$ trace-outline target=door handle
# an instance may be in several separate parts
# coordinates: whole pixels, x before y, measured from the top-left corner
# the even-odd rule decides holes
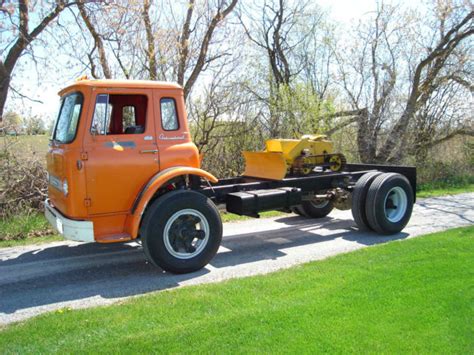
[[[153,154],[158,153],[158,149],[152,149],[150,150],[142,150],[141,149],[140,154]]]

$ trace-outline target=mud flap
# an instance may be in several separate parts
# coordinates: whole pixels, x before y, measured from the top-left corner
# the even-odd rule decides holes
[[[248,177],[252,177],[276,180],[283,180],[287,172],[287,165],[282,153],[270,152],[254,152],[244,151],[243,154],[246,162],[246,166],[243,175]]]

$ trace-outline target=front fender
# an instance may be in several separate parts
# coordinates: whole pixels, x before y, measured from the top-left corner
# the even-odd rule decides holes
[[[202,177],[213,183],[219,182],[217,178],[211,174],[199,168],[185,167],[171,167],[160,172],[150,179],[146,186],[141,191],[134,203],[131,213],[127,219],[127,229],[133,240],[138,236],[138,230],[142,216],[149,202],[160,188],[168,181],[179,176],[194,175]]]

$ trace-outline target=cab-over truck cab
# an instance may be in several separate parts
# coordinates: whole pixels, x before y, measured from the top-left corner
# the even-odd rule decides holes
[[[51,139],[47,160],[49,184],[49,198],[46,202],[46,217],[67,239],[89,242],[95,241],[104,243],[137,239],[141,215],[149,201],[166,182],[172,182],[175,177],[193,174],[216,181],[215,177],[201,170],[198,150],[191,140],[187,120],[182,88],[177,84],[145,81],[81,80],[59,92],[61,98],[61,106]],[[170,184],[166,188],[175,188]]]

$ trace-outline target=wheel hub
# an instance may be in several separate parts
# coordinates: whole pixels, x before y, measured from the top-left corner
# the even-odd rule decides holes
[[[209,238],[209,226],[207,220],[199,211],[190,209],[176,212],[167,222],[163,236],[166,249],[175,257],[183,259],[188,259],[193,257],[200,253],[204,248]]]
[[[385,205],[384,203],[385,209],[385,215],[388,220],[393,223],[399,222],[404,216],[406,212],[408,204],[408,198],[406,192],[400,187],[395,187],[390,189],[385,199]]]

